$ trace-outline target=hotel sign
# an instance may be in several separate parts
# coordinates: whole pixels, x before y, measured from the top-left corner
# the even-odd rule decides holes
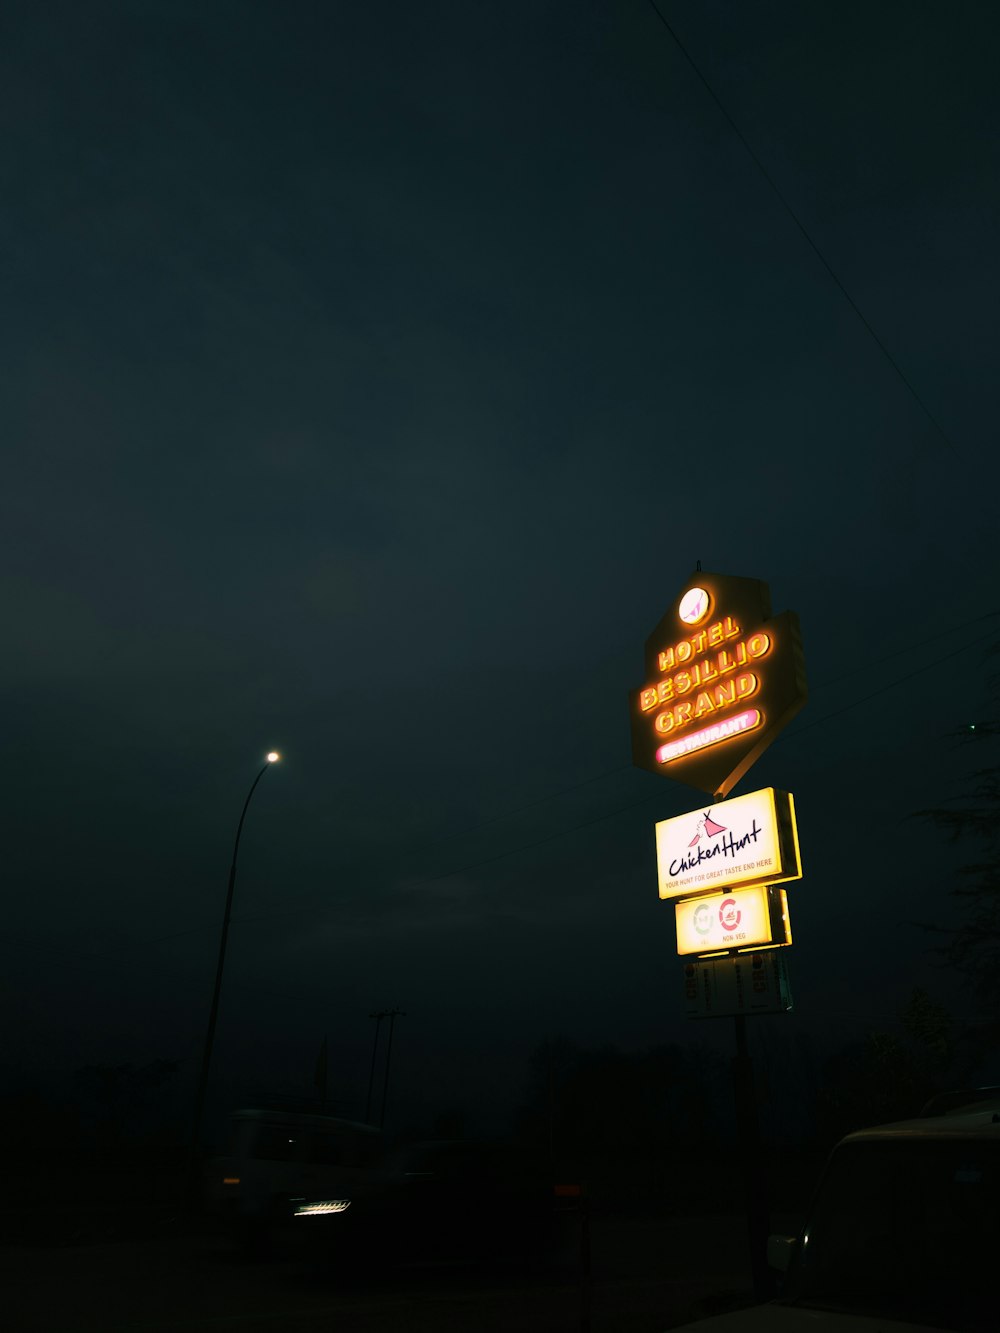
[[[787,945],[792,943],[786,892],[779,886],[763,885],[675,903],[678,955],[709,957],[717,954]]]
[[[802,877],[793,797],[770,787],[687,814],[656,823],[655,829],[659,894],[661,899],[687,898],[717,892],[721,889],[780,883]]]
[[[768,585],[757,580],[696,571],[645,643],[645,685],[630,692],[633,763],[655,773],[675,778],[720,798],[726,795],[806,701],[807,689],[798,619],[790,610],[772,618]]]

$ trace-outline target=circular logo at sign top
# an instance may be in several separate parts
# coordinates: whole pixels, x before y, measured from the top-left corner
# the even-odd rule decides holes
[[[684,594],[679,604],[679,615],[682,622],[691,625],[699,623],[708,613],[710,605],[710,598],[708,593],[705,589],[698,587],[693,587]]]
[[[730,897],[724,899],[719,908],[719,918],[722,928],[727,931],[733,931],[739,926],[741,919],[741,912],[738,908],[735,899]]]
[[[693,918],[694,929],[702,936],[707,935],[711,928],[710,910],[707,904],[701,903],[694,909]]]

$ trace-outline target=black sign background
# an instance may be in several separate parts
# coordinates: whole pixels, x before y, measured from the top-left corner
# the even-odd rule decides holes
[[[645,643],[646,676],[642,686],[629,692],[633,763],[659,775],[673,778],[722,799],[807,701],[808,693],[798,617],[790,610],[772,618],[768,585],[758,580],[698,571],[692,574]],[[659,654],[729,616],[739,625],[741,641],[763,630],[771,638],[771,650],[751,666],[761,685],[754,695],[715,710],[708,719],[665,735],[657,731],[653,721],[669,704],[643,712],[639,702],[642,692],[683,667],[660,671]],[[690,735],[704,726],[725,722],[752,707],[762,714],[760,726],[662,764],[655,754],[664,743]],[[696,627],[683,624],[678,611],[685,592],[696,586],[704,588],[713,600],[708,614]],[[720,650],[711,647],[691,660],[695,662],[711,657]]]

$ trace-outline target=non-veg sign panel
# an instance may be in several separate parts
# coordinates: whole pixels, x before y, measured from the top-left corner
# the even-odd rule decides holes
[[[677,949],[678,955],[708,957],[726,952],[786,946],[792,943],[786,891],[781,886],[762,885],[675,903]]]
[[[696,571],[645,643],[645,684],[630,693],[633,763],[655,773],[672,777],[716,796],[725,796],[807,700],[807,688],[798,619],[790,610],[772,618],[768,587],[762,581]]]
[[[801,878],[801,865],[793,797],[774,788],[767,788],[724,801],[655,824],[659,895],[661,899],[695,897],[724,889],[769,883],[779,883]]]

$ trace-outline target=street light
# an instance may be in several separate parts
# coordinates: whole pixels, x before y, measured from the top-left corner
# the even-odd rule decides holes
[[[226,901],[212,1002],[204,1048],[196,1101],[189,1167],[189,1202],[193,1204],[197,1187],[198,1151],[210,1065],[216,1027],[233,897],[236,879],[237,860],[241,834],[248,807],[257,785],[267,769],[280,760],[280,754],[275,751],[269,751],[262,766],[251,785],[242,809],[237,829],[229,875]]]

